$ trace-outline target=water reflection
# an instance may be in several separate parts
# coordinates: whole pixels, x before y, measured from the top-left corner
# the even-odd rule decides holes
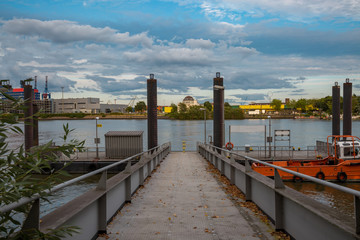
[[[336,210],[336,211],[352,217],[354,217],[354,200],[352,195],[343,192],[332,188],[327,186],[320,185],[315,183],[307,182],[302,182],[298,183],[292,182],[285,182],[286,185],[310,197],[315,200]],[[336,183],[336,184],[357,190],[360,190],[360,183]]]

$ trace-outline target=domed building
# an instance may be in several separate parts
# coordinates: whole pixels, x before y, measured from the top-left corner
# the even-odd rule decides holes
[[[193,106],[199,105],[199,104],[196,99],[195,99],[191,96],[186,96],[183,100],[182,102],[188,107]]]

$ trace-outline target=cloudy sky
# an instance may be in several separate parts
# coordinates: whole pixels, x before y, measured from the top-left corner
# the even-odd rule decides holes
[[[146,80],[151,72],[158,81],[158,105],[168,105],[181,101],[186,95],[193,95],[200,103],[212,99],[212,82],[216,72],[221,72],[225,87],[225,100],[233,104],[242,104],[254,101],[264,102],[274,98],[282,99],[318,98],[330,95],[333,82],[343,83],[347,77],[354,83],[354,94],[360,95],[360,0],[207,0],[160,0],[156,1],[138,0],[127,1],[117,0],[36,0],[0,0],[0,79],[10,79],[13,87],[19,87],[19,80],[38,75],[38,89],[43,92],[45,76],[49,76],[49,89],[54,98],[61,98],[61,87],[64,87],[64,97],[100,97],[103,102],[127,103],[136,95],[138,100],[146,100]]]

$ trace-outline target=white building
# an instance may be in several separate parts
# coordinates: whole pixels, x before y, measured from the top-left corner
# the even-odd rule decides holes
[[[68,98],[66,99],[53,99],[54,105],[54,112],[57,113],[92,113],[92,114],[96,113],[100,113],[100,99],[98,98]]]
[[[186,96],[183,100],[183,102],[187,107],[188,108],[191,106],[198,106],[199,104],[197,101],[197,100],[190,96]]]

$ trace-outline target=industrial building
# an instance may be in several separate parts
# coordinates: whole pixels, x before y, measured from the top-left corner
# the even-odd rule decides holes
[[[42,99],[40,99],[41,94],[37,88],[36,83],[36,76],[35,79],[35,86],[33,90],[33,103],[37,105],[40,112],[43,113],[52,113],[53,111],[52,105],[53,107],[52,99],[50,99],[51,94],[47,92],[47,78],[46,76],[46,81],[45,92],[42,96]],[[24,99],[24,86],[25,82],[33,81],[31,80],[33,79],[30,79],[26,80],[21,80],[20,83],[21,87],[19,88],[12,88],[12,85],[10,84],[10,80],[0,80],[0,91],[16,99]],[[0,107],[2,111],[3,112],[22,113],[21,109],[16,110],[12,108],[12,103],[3,95],[1,95],[2,103]]]
[[[100,113],[100,99],[98,98],[92,98],[88,97],[90,98],[77,98],[57,99],[53,99],[54,107],[54,113],[89,113],[93,114]]]
[[[128,106],[129,105],[123,104],[100,104],[100,112],[103,113],[114,113],[116,112],[121,113],[125,113],[125,111]]]

